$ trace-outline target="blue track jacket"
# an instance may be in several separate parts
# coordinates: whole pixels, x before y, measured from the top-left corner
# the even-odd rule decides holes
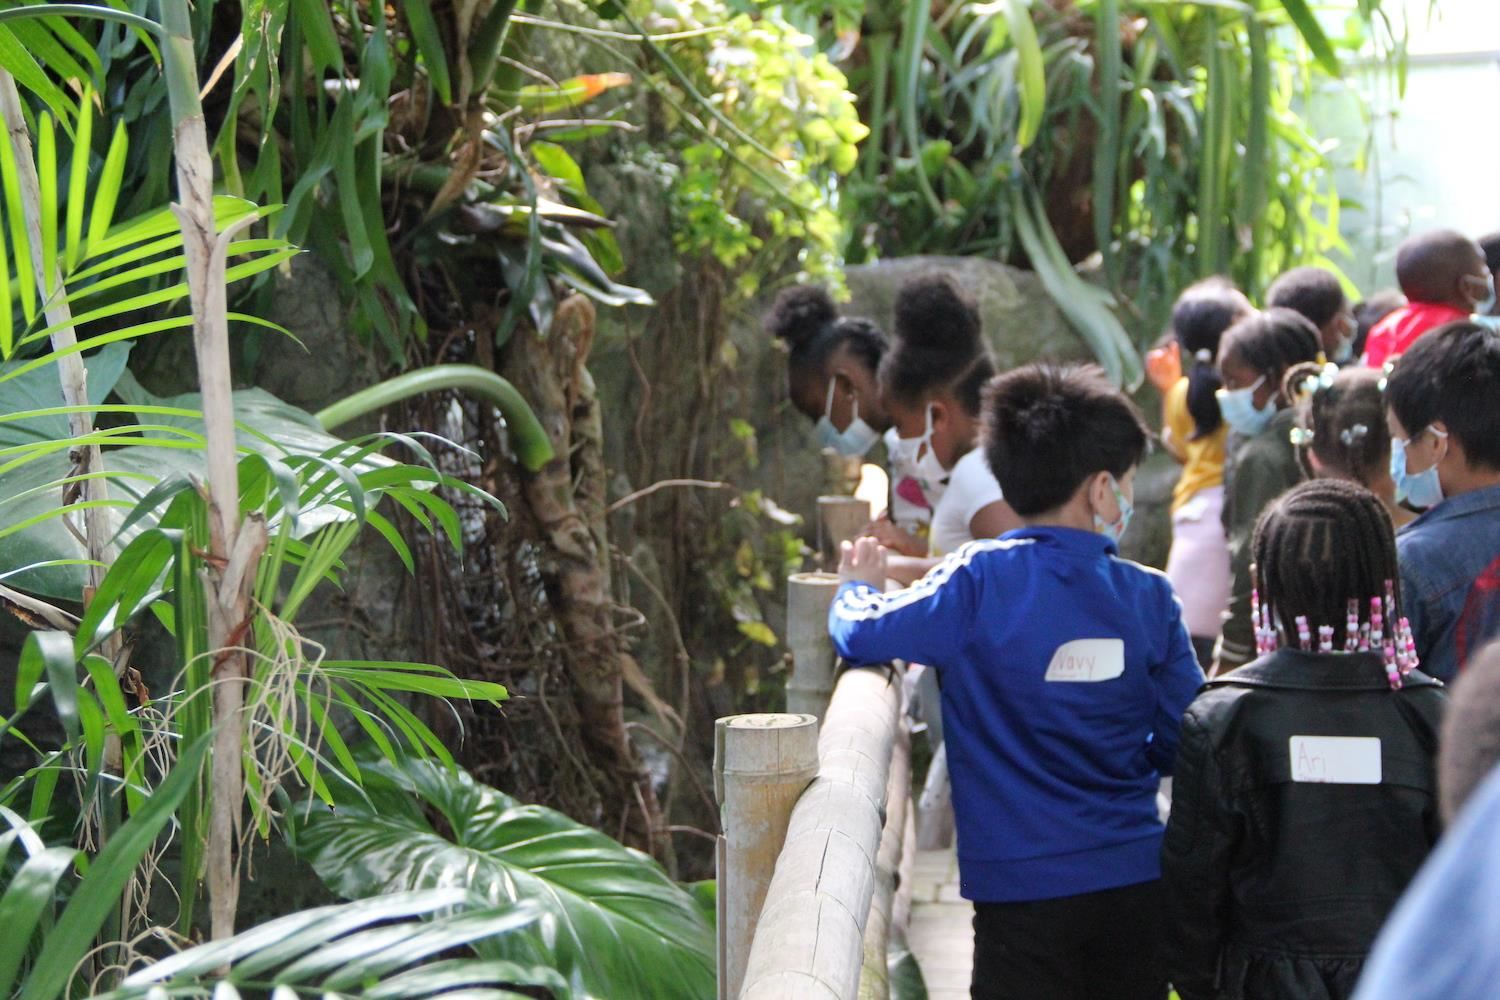
[[[1115,543],[1102,535],[1061,527],[1037,527],[963,545],[910,588],[884,595],[864,583],[844,583],[830,611],[830,632],[840,655],[856,666],[902,659],[939,669],[944,729],[953,791],[962,896],[982,903],[1043,900],[1131,885],[1159,878],[1162,829],[1154,803],[1160,775],[1171,773],[1182,715],[1203,682],[1174,591],[1163,574],[1118,557]]]

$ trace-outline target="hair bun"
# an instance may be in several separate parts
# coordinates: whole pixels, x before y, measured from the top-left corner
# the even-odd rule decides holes
[[[784,341],[794,350],[809,343],[838,318],[837,308],[828,292],[822,286],[800,285],[783,290],[776,298],[764,321],[765,328],[774,336]]]
[[[902,285],[896,297],[894,335],[909,349],[952,355],[973,355],[980,349],[981,322],[975,301],[948,275],[943,273],[930,273],[911,278]]]

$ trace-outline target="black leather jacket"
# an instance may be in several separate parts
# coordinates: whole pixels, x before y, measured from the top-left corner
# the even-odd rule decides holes
[[[1350,996],[1376,932],[1439,836],[1435,765],[1437,734],[1446,696],[1441,683],[1414,670],[1400,691],[1391,692],[1378,654],[1327,655],[1283,650],[1207,683],[1184,717],[1174,780],[1172,809],[1163,844],[1163,875],[1169,901],[1169,971],[1182,1000],[1317,1000]],[[1317,737],[1374,737],[1380,744],[1326,743]],[[1371,780],[1378,761],[1378,783],[1342,783]]]

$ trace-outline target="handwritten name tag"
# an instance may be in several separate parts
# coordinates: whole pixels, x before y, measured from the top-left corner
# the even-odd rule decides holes
[[[1045,677],[1047,682],[1101,682],[1121,676],[1124,671],[1124,643],[1120,638],[1105,639],[1088,639],[1071,641],[1058,648],[1050,661]]]
[[[1293,782],[1357,784],[1378,784],[1382,782],[1381,743],[1380,738],[1362,737],[1292,736],[1289,741],[1290,762]]]

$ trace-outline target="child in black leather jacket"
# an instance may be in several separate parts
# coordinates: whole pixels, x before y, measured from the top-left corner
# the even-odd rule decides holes
[[[1169,971],[1182,1000],[1313,1000],[1350,997],[1370,946],[1383,921],[1437,839],[1440,824],[1434,767],[1444,696],[1441,684],[1416,669],[1414,647],[1400,611],[1395,547],[1390,520],[1380,501],[1362,486],[1339,480],[1314,480],[1290,490],[1266,510],[1254,532],[1257,661],[1209,682],[1185,714],[1163,856],[1163,877],[1169,897]]]

